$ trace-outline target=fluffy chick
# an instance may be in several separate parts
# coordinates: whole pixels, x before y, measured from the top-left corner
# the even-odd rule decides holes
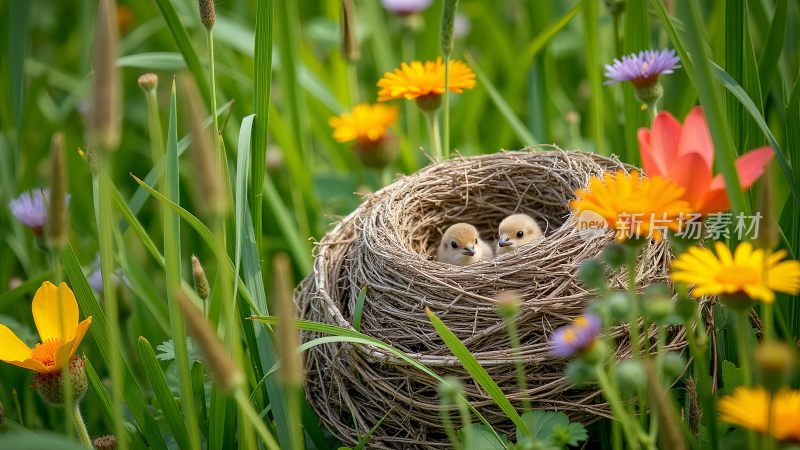
[[[497,255],[505,254],[523,245],[531,242],[542,236],[542,232],[536,221],[531,217],[526,214],[519,213],[508,216],[499,224],[499,237],[496,250]]]
[[[465,266],[478,261],[491,259],[493,255],[491,247],[480,239],[478,230],[472,225],[465,223],[458,223],[448,228],[443,235],[436,259],[437,261],[460,266]]]

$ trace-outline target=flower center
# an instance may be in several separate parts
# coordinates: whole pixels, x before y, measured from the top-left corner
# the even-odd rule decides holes
[[[569,329],[564,333],[563,338],[564,342],[569,343],[571,343],[577,340],[577,335],[573,329]]]
[[[747,285],[752,284],[757,284],[761,282],[761,277],[759,272],[750,267],[734,266],[727,267],[715,275],[716,282],[717,281],[724,284]]]
[[[54,366],[56,362],[55,359],[56,351],[63,342],[62,339],[54,338],[46,340],[42,343],[36,344],[32,351],[31,358],[40,362],[47,367]]]

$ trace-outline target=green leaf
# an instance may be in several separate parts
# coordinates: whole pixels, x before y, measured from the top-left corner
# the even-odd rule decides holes
[[[367,286],[363,286],[360,290],[357,297],[356,304],[353,314],[353,328],[357,331],[361,331],[361,322],[364,304],[366,298],[367,290]]]
[[[210,107],[211,103],[211,95],[207,77],[196,52],[192,45],[187,31],[183,25],[171,1],[172,0],[156,0],[157,5],[175,42],[184,58],[186,64],[193,76],[204,100],[206,107]]]
[[[787,156],[785,155],[778,142],[756,105],[739,84],[730,75],[717,65],[712,63],[714,69],[714,73],[724,87],[730,91],[736,99],[740,102],[755,121],[761,130],[766,135],[767,140],[774,151],[775,156],[784,175],[790,187],[796,202],[800,205],[800,188]]]
[[[532,433],[531,437],[536,441],[541,441],[558,448],[562,448],[566,445],[577,446],[580,442],[584,441],[588,438],[588,434],[584,426],[579,423],[570,423],[569,419],[564,413],[539,410],[535,410],[524,413],[522,418],[528,426]],[[517,441],[522,441],[526,437],[517,429]]]
[[[139,353],[145,373],[148,379],[160,406],[164,418],[180,448],[185,449],[190,447],[189,441],[183,415],[180,411],[157,359],[148,341],[143,337],[139,337],[138,342]]]
[[[107,321],[104,311],[94,296],[92,289],[88,284],[70,243],[63,252],[61,259],[71,288],[75,294],[80,310],[84,315],[93,317],[93,323],[89,330],[89,334],[102,354],[102,360],[110,361],[112,351],[120,352],[119,348],[112,348],[107,335]],[[141,391],[125,359],[119,354],[123,378],[123,393],[129,410],[151,447],[160,450],[168,450],[159,429],[146,405]]]
[[[605,110],[604,92],[602,82],[602,66],[598,57],[599,53],[598,12],[598,2],[594,0],[583,0],[583,31],[587,78],[590,90],[589,99],[589,136],[593,139],[598,152],[605,155],[610,154],[605,144],[605,133],[603,119],[605,115]],[[633,4],[640,0],[629,0],[629,3]]]
[[[426,309],[426,312],[436,331],[450,350],[457,358],[472,377],[486,392],[495,402],[506,415],[509,419],[513,421],[523,434],[529,435],[531,431],[526,423],[524,422],[500,388],[464,345],[450,329],[432,312]]]
[[[273,0],[258,0],[256,13],[254,59],[254,98],[255,118],[253,126],[252,167],[250,192],[252,196],[251,216],[253,216],[257,250],[263,248],[262,218],[263,198],[263,186],[266,168],[265,163],[267,143],[267,133],[269,122],[269,111],[271,91],[273,52]]]
[[[728,360],[723,361],[721,366],[723,386],[720,390],[720,395],[727,395],[731,394],[734,388],[743,385],[744,376],[741,369]]]
[[[296,319],[293,322],[293,326],[299,330],[308,331],[331,335],[337,337],[336,342],[349,342],[376,347],[386,354],[390,354],[416,369],[419,370],[439,382],[444,382],[443,378],[426,366],[412,358],[405,353],[377,339],[354,330],[318,322]],[[274,316],[253,316],[250,319],[259,321],[267,325],[274,325],[278,323],[279,318]],[[485,425],[491,429],[490,425],[483,415],[476,409],[464,398],[465,403],[468,404],[471,411]],[[495,433],[496,440],[501,440],[500,436]],[[303,345],[312,344],[310,342]]]
[[[762,93],[766,98],[768,90],[778,66],[781,53],[784,48],[784,40],[788,19],[788,0],[777,0],[772,19],[762,53],[758,60],[758,73],[760,81],[760,88]]]
[[[470,450],[504,450],[508,448],[509,444],[508,439],[504,436],[497,436],[490,427],[488,427],[482,424],[470,424],[470,435],[472,440],[470,443]],[[464,444],[467,434],[463,428],[458,430],[458,434],[459,440]]]

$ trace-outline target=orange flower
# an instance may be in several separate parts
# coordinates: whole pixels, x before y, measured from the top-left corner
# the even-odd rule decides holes
[[[398,112],[396,107],[377,104],[362,103],[354,107],[351,111],[347,111],[338,116],[331,117],[328,124],[334,129],[333,134],[334,139],[339,142],[347,142],[355,140],[364,143],[373,143],[381,140],[386,134],[390,126],[396,122]]]
[[[32,314],[42,342],[35,345],[32,349],[23,342],[5,325],[0,324],[0,361],[45,374],[59,372],[75,353],[92,321],[91,316],[79,323],[79,313],[77,301],[71,289],[63,281],[58,287],[47,281],[37,290],[32,303]]]
[[[714,149],[702,108],[696,107],[687,115],[683,126],[668,112],[659,113],[653,123],[652,129],[641,128],[638,132],[638,137],[642,161],[645,171],[650,177],[659,176],[669,179],[685,188],[684,199],[688,201],[695,212],[706,214],[728,210],[730,206],[725,189],[725,184],[721,175],[713,176]],[[743,190],[749,188],[764,172],[764,168],[773,156],[772,148],[768,147],[760,147],[741,156],[735,163],[740,185]]]
[[[623,241],[629,238],[650,237],[660,241],[665,230],[670,229],[674,231],[679,230],[681,213],[689,212],[689,205],[682,199],[683,189],[671,181],[660,177],[642,178],[637,171],[627,174],[621,170],[614,173],[605,173],[602,178],[592,176],[587,187],[576,192],[576,199],[570,201],[569,205],[581,221],[588,219],[602,222],[604,227],[615,230],[617,241]]]
[[[381,88],[378,94],[378,101],[386,101],[403,98],[407,100],[411,100],[429,96],[439,96],[445,93],[445,69],[441,56],[435,61],[402,63],[400,68],[390,72],[386,72],[376,85]],[[452,59],[449,63],[449,91],[460,94],[465,90],[475,87],[475,74],[464,62]]]

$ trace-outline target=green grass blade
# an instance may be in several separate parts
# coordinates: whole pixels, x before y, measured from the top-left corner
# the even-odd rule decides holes
[[[396,357],[407,364],[424,373],[440,383],[445,381],[441,376],[423,364],[401,351],[379,340],[367,335],[354,330],[317,322],[299,319],[293,320],[293,326],[300,330],[314,332],[331,335],[336,338],[325,341],[320,340],[320,343],[329,342],[345,342],[373,346],[378,348],[383,351]],[[489,428],[496,438],[500,441],[500,437],[481,413],[470,404],[468,399],[462,397],[469,407],[473,414],[485,425]],[[279,319],[277,316],[254,316],[250,318],[267,325],[276,325]],[[299,347],[302,350],[304,346]]]
[[[715,149],[715,162],[723,177],[733,212],[748,212],[749,208],[740,186],[734,163],[737,154],[728,127],[728,123],[724,114],[719,97],[717,87],[714,82],[709,59],[706,52],[703,34],[703,28],[698,5],[692,0],[682,0],[677,9],[682,13],[684,22],[686,26],[683,39],[685,46],[692,56],[693,70],[693,77],[700,102],[703,106]]]
[[[745,1],[733,1],[725,3],[724,56],[724,66],[727,72],[737,81],[744,82],[744,75],[745,71],[744,60]],[[743,111],[741,103],[736,101],[731,93],[727,93],[725,100],[725,105],[727,112],[727,120],[733,126],[731,131],[734,149],[737,153],[743,149],[746,138],[746,128],[743,122]]]
[[[464,56],[480,82],[484,87],[497,108],[508,124],[512,129],[523,146],[536,145],[538,141],[526,126],[516,115],[510,106],[501,95],[491,81],[478,66],[474,59],[469,53],[465,52]]]
[[[9,5],[8,16],[3,19],[7,21],[8,43],[5,65],[8,69],[9,97],[10,109],[13,116],[15,127],[19,130],[22,124],[25,87],[25,60],[29,46],[30,15],[32,4],[26,1],[11,1]]]
[[[265,200],[269,208],[271,213],[275,215],[277,225],[288,241],[289,251],[292,256],[293,261],[297,264],[303,273],[307,273],[311,270],[312,262],[309,244],[300,234],[288,208],[281,198],[276,187],[271,180],[267,178],[264,183],[264,188]]]
[[[624,28],[623,47],[625,55],[648,49],[650,45],[650,31],[646,0],[630,0],[626,5],[624,20]],[[623,132],[625,147],[625,160],[633,164],[637,164],[639,160],[639,153],[637,135],[638,129],[646,124],[646,114],[641,107],[641,103],[636,97],[631,83],[623,83]]]
[[[715,75],[723,85],[744,108],[750,115],[757,124],[761,131],[765,134],[770,145],[773,148],[775,156],[797,203],[800,204],[800,190],[796,177],[797,172],[793,170],[789,161],[789,157],[784,153],[757,106],[744,90],[730,75],[717,65],[712,63]],[[798,159],[795,156],[793,160]]]
[[[90,361],[87,358],[85,368],[89,387],[103,415],[103,420],[108,428],[113,428],[113,423],[112,415],[113,413],[112,402],[109,394],[102,381],[96,372]],[[129,432],[129,438],[128,442],[132,443],[134,448],[145,448],[147,447],[135,445],[142,440],[136,438]]]
[[[530,43],[526,46],[521,61],[521,65],[526,67],[532,63],[534,59],[539,53],[552,39],[557,33],[563,29],[582,8],[583,3],[579,1],[561,17],[554,21],[533,38]]]
[[[180,390],[182,411],[186,420],[190,449],[200,450],[199,429],[192,396],[191,371],[189,361],[185,326],[180,308],[178,295],[181,288],[181,280],[180,221],[177,213],[166,207],[162,207],[164,239],[164,255],[166,278],[166,296],[169,307],[170,328],[173,339],[176,366]],[[178,205],[180,196],[179,173],[179,160],[177,142],[177,91],[173,79],[170,101],[169,119],[167,132],[166,161],[164,185],[167,198]]]
[[[472,377],[486,392],[495,402],[505,414],[525,435],[530,435],[530,431],[525,423],[497,384],[480,364],[477,360],[450,329],[432,312],[426,309],[426,312],[436,331],[450,350],[458,359],[464,368],[469,372]]]
[[[198,408],[199,412],[198,416],[199,420],[199,425],[204,436],[208,437],[208,415],[206,403],[206,398],[204,380],[204,368],[202,363],[198,361],[194,361],[192,368],[192,380],[194,395],[194,401]]]
[[[207,108],[210,108],[211,102],[211,95],[207,77],[196,51],[192,45],[187,31],[181,22],[177,12],[170,0],[155,0],[160,11],[174,40],[197,84]]]
[[[770,85],[777,69],[781,53],[784,48],[784,41],[788,18],[788,0],[777,0],[767,36],[762,53],[758,60],[758,72],[760,80],[760,91],[766,96]]]
[[[75,294],[81,311],[87,316],[93,316],[93,324],[89,329],[89,333],[101,353],[104,360],[110,360],[112,351],[120,352],[119,348],[112,348],[111,343],[106,333],[107,327],[107,321],[102,308],[96,299],[83,273],[79,262],[70,244],[60,257],[71,288]],[[141,391],[126,361],[120,353],[119,357],[122,362],[123,386],[123,394],[131,414],[144,435],[151,448],[162,450],[168,449],[157,425],[148,410]]]
[[[13,289],[11,289],[0,294],[0,313],[16,302],[21,297],[27,294],[33,293],[35,289],[39,288],[44,281],[51,279],[52,274],[51,271],[31,277],[18,286]]]
[[[263,197],[263,186],[265,175],[265,163],[267,143],[267,132],[269,124],[269,111],[271,91],[273,52],[273,0],[258,0],[257,5],[255,32],[254,66],[254,93],[255,117],[253,133],[251,185],[250,190],[252,197],[251,215],[253,218],[256,237],[256,246],[259,253],[263,247],[262,219]]]
[[[356,304],[353,314],[353,328],[357,331],[361,331],[361,322],[363,310],[364,305],[368,288],[365,286],[360,289],[357,297]]]
[[[602,82],[602,67],[599,60],[598,31],[598,2],[594,0],[583,0],[583,31],[587,78],[590,90],[589,99],[589,135],[594,141],[597,152],[605,155],[609,154],[605,144],[604,113],[604,92]],[[638,0],[631,0],[631,4]]]
[[[139,337],[138,342],[139,353],[143,368],[161,408],[165,421],[169,427],[180,449],[186,449],[190,448],[190,443],[184,423],[184,417],[180,411],[162,370],[150,344],[144,337]]]

